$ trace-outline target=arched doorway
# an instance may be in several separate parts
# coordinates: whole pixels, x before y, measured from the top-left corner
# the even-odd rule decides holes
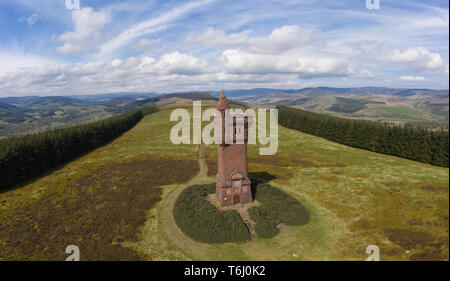
[[[239,204],[240,202],[240,196],[239,195],[235,195],[233,198],[234,205],[235,204]]]

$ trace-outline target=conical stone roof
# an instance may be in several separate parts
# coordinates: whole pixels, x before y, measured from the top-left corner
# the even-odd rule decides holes
[[[229,109],[230,107],[226,98],[223,90],[222,90],[220,95],[219,100],[216,106],[217,111],[218,110],[222,110]]]

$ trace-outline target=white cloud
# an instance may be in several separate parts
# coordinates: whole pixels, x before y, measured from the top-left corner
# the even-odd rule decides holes
[[[335,76],[349,75],[354,73],[350,63],[343,58],[332,54],[320,53],[301,53],[291,52],[280,54],[256,54],[237,49],[229,49],[222,52],[221,61],[227,72],[232,73],[237,73],[262,74],[267,73],[296,74],[303,78]]]
[[[38,15],[36,14],[35,14],[31,15],[31,16],[27,18],[27,21],[28,25],[32,25],[36,23],[38,19]]]
[[[99,92],[129,89],[135,87],[146,89],[150,86],[156,86],[155,82],[162,80],[168,81],[176,83],[186,79],[192,81],[189,77],[199,76],[211,72],[212,67],[207,62],[191,56],[177,52],[163,54],[157,59],[150,57],[134,58],[132,57],[125,60],[114,60],[110,62],[97,62],[53,65],[45,64],[35,67],[25,68],[0,76],[0,91],[3,95],[8,94],[24,94],[29,93],[52,94],[64,92],[77,93],[86,93]]]
[[[415,86],[448,88],[448,29],[448,8],[431,13],[423,10],[401,12],[395,16],[392,9],[385,8],[383,14],[354,9],[350,4],[342,5],[342,9],[327,8],[325,4],[313,9],[307,8],[307,3],[263,2],[254,1],[231,4],[221,1],[209,7],[204,7],[215,0],[185,0],[161,4],[157,1],[134,1],[124,4],[111,3],[97,11],[87,7],[79,11],[68,11],[62,3],[55,14],[62,14],[54,24],[69,24],[71,12],[74,28],[54,36],[62,42],[57,50],[64,54],[85,53],[83,61],[102,61],[87,63],[74,63],[66,65],[47,65],[47,61],[39,56],[16,55],[11,58],[0,52],[0,74],[10,73],[5,77],[0,77],[0,94],[32,93],[86,93],[135,90],[163,91],[217,87],[233,85],[246,88],[256,86],[290,87],[319,85],[340,86],[362,85],[403,86],[417,80]],[[43,39],[38,46],[23,46],[28,50],[53,55],[46,48],[54,43]],[[48,8],[33,11],[48,20],[57,0],[52,5],[42,2],[42,6]],[[22,25],[26,25],[31,13],[21,19]],[[25,3],[32,2],[36,4],[38,0],[19,0]],[[223,11],[219,15],[212,13],[212,9]],[[362,24],[356,25],[346,24],[355,20]],[[129,58],[132,54],[140,57]],[[199,31],[189,34],[185,32]],[[307,80],[301,78],[317,78]]]
[[[111,40],[103,44],[100,48],[100,56],[104,56],[110,54],[116,50],[128,44],[133,40],[144,35],[160,31],[165,29],[170,26],[170,23],[184,16],[193,10],[202,6],[206,5],[215,1],[216,0],[199,0],[190,2],[182,6],[173,9],[168,12],[157,17],[140,23],[133,26],[123,31],[118,35]]]
[[[400,80],[410,82],[425,81],[426,79],[422,76],[407,76],[405,75],[400,77]]]
[[[361,78],[372,78],[376,76],[370,71],[366,69],[364,69],[362,70],[358,73],[354,76],[356,77]]]
[[[155,65],[155,69],[158,73],[173,74],[191,75],[195,75],[208,72],[211,70],[209,65],[206,62],[191,56],[177,52],[172,52],[174,53],[163,54]]]
[[[58,39],[65,44],[57,48],[57,52],[64,54],[71,54],[85,52],[94,49],[96,45],[99,41],[101,36],[100,32],[103,28],[110,20],[109,14],[103,11],[95,12],[90,6],[79,10],[73,10],[72,15],[72,20],[75,25],[74,31],[66,32],[60,35]]]
[[[420,47],[416,48],[408,48],[404,50],[397,49],[392,52],[383,55],[377,58],[380,60],[385,61],[399,63],[403,63],[407,65],[416,71],[436,70],[444,68],[444,64],[440,54],[431,52],[427,49]]]
[[[229,47],[220,56],[221,65],[227,74],[292,75],[307,79],[318,77],[345,76],[356,74],[350,62],[345,56],[337,55],[331,52],[323,52],[319,50],[312,50],[306,51],[305,43],[311,40],[318,30],[309,28],[304,28],[297,25],[286,25],[275,29],[266,37],[256,37],[250,36],[253,30],[247,30],[237,33],[226,34],[223,30],[217,30],[210,27],[201,32],[192,34],[186,37],[185,43],[190,44],[201,44],[207,46]],[[369,72],[360,73],[367,78],[369,77]]]
[[[244,48],[252,52],[275,53],[285,52],[290,49],[295,48],[308,41],[318,32],[316,29],[307,28],[303,28],[297,25],[286,25],[279,28],[275,28],[268,37],[252,37],[248,35],[253,31],[251,30],[247,30],[237,33],[226,34],[223,30],[217,30],[210,27],[201,32],[189,35],[185,38],[185,43],[192,44],[202,44],[208,46],[213,46],[237,48]]]
[[[43,65],[53,65],[57,63],[50,59],[45,58],[30,54],[25,53],[20,51],[0,50],[0,61],[2,62],[0,65],[0,76],[7,74],[7,73],[17,71],[21,69],[35,67]]]
[[[156,47],[160,45],[162,41],[160,38],[156,39],[145,39],[145,38],[140,40],[133,45],[132,44],[131,49],[138,50],[148,50]]]
[[[20,22],[25,22],[29,25],[33,25],[34,24],[39,20],[39,16],[35,13],[27,17],[25,16],[20,17],[18,20]]]
[[[215,46],[232,46],[247,45],[249,40],[248,34],[253,31],[249,30],[246,30],[242,32],[238,33],[232,33],[228,35],[222,30],[217,30],[211,27],[207,28],[204,31],[188,35],[185,39],[185,43],[192,44],[201,44]]]

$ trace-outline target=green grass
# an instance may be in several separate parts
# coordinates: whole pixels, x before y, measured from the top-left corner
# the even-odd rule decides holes
[[[373,107],[367,110],[369,113],[376,114],[380,114],[399,115],[403,115],[413,117],[421,117],[426,115],[426,114],[420,111],[419,111],[407,106],[376,106],[378,107]]]
[[[332,105],[332,106],[328,108],[328,111],[330,111],[342,113],[354,113],[366,108],[368,104],[384,104],[384,102],[377,102],[368,100],[360,99],[353,99],[340,97],[336,97],[337,101],[338,102]]]
[[[449,170],[395,157],[359,150],[285,128],[280,126],[278,154],[271,156],[259,156],[257,145],[249,145],[249,172],[265,175],[270,184],[283,191],[302,203],[311,215],[307,224],[296,226],[285,226],[275,238],[265,239],[256,237],[246,243],[207,244],[195,241],[184,234],[177,226],[173,217],[173,207],[177,198],[186,187],[193,185],[214,183],[216,150],[214,145],[207,146],[198,154],[198,145],[172,145],[169,140],[169,132],[174,123],[169,121],[170,111],[162,109],[162,111],[145,117],[137,126],[111,143],[88,154],[17,189],[0,194],[0,257],[8,259],[4,249],[8,246],[17,259],[46,259],[38,255],[18,255],[22,238],[21,230],[6,221],[31,221],[20,211],[27,207],[37,213],[45,209],[44,204],[35,203],[46,198],[57,204],[62,211],[69,207],[64,199],[71,199],[80,190],[74,185],[89,177],[92,183],[84,185],[97,200],[89,201],[97,207],[110,206],[108,196],[101,197],[99,192],[113,190],[114,186],[123,181],[133,186],[136,178],[127,176],[131,168],[127,163],[161,159],[174,160],[169,168],[162,168],[148,174],[149,180],[156,181],[156,176],[169,177],[184,175],[176,180],[152,184],[153,189],[131,189],[129,199],[123,198],[125,203],[137,197],[159,195],[157,201],[136,210],[140,225],[127,227],[127,212],[121,212],[124,220],[102,225],[102,229],[113,231],[119,236],[123,233],[130,235],[110,242],[119,244],[123,248],[131,249],[143,259],[162,260],[364,260],[367,256],[365,252],[367,245],[374,244],[379,246],[382,260],[448,259]],[[97,172],[109,170],[117,175],[109,180],[94,176]],[[59,245],[77,244],[70,236],[61,236]],[[139,164],[135,168],[136,175],[153,169]],[[72,219],[60,219],[63,226],[72,227],[76,225]],[[46,247],[41,240],[31,240],[36,247]],[[90,241],[101,238],[93,235],[84,237]],[[412,240],[417,242],[411,246],[403,242]],[[177,168],[177,162],[183,163],[181,168]],[[142,181],[136,181],[145,185],[145,175]],[[198,157],[200,166],[195,165]],[[94,211],[90,216],[97,218]],[[41,233],[49,230],[40,229]]]
[[[361,104],[349,104],[340,102],[336,103],[330,103],[329,97],[324,98],[317,98],[311,103],[318,105],[312,108],[302,105],[304,109],[319,113],[323,113],[339,117],[360,119],[367,120],[379,120],[401,124],[409,123],[419,125],[426,124],[432,127],[448,126],[448,106],[434,107],[429,106],[421,102],[417,104],[410,102],[410,105],[404,105],[400,103],[390,103],[386,105],[379,106],[374,104],[375,102],[361,100]]]

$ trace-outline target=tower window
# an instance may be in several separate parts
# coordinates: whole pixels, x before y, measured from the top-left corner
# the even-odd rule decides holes
[[[231,177],[231,182],[233,190],[233,192],[240,192],[240,191],[242,184],[243,177],[242,176],[240,173],[236,172]]]

